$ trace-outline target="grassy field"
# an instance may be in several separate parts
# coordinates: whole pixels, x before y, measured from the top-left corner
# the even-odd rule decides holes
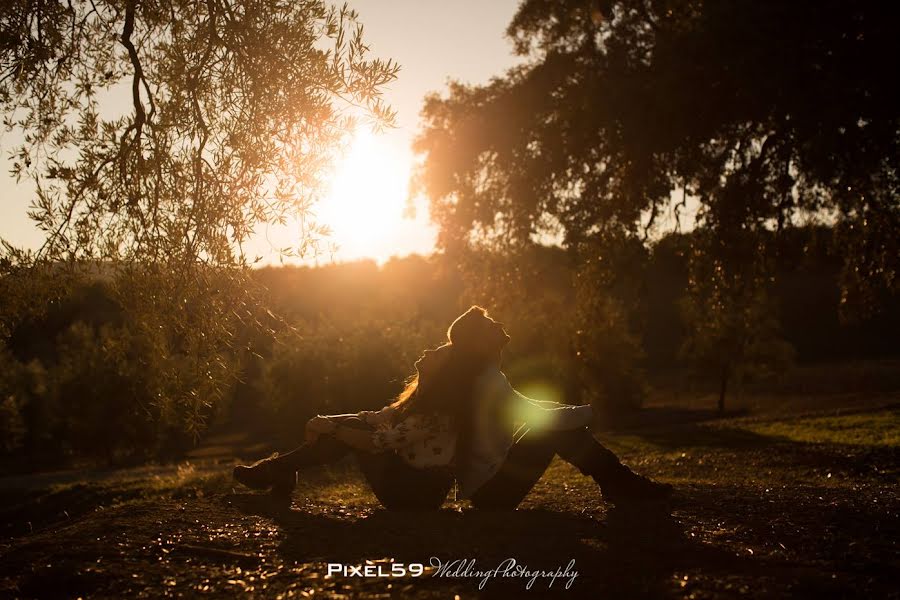
[[[303,473],[291,510],[274,509],[265,496],[234,488],[226,475],[231,465],[205,461],[173,467],[0,479],[3,537],[0,549],[0,597],[94,597],[225,596],[359,598],[547,597],[633,598],[828,597],[898,597],[895,574],[900,571],[900,495],[900,408],[895,404],[821,414],[752,416],[644,426],[598,436],[636,470],[674,484],[678,492],[669,510],[636,510],[606,505],[594,483],[558,459],[519,509],[510,513],[477,512],[463,502],[448,501],[440,512],[411,514],[382,511],[350,463]],[[440,577],[432,568],[420,577],[374,578],[327,576],[327,563],[390,567],[391,562],[428,564],[432,556],[444,561],[475,559],[475,570],[491,570],[510,558],[532,570],[553,571],[574,562],[575,579],[538,577],[526,593],[529,577],[492,577],[479,589],[483,577]]]

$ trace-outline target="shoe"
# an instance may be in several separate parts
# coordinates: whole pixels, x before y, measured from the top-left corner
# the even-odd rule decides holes
[[[238,482],[252,489],[261,490],[272,488],[273,495],[290,497],[296,483],[296,471],[279,468],[277,461],[278,452],[269,457],[258,461],[249,466],[241,465],[236,466],[233,471],[233,478]]]
[[[600,488],[605,499],[616,505],[662,503],[670,499],[674,489],[671,484],[657,482],[643,476],[633,474],[629,477],[624,479],[614,485],[607,485]]]

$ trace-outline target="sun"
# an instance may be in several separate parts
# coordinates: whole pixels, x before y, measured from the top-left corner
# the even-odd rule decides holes
[[[267,223],[248,245],[248,255],[255,258],[254,264],[269,265],[288,263],[317,265],[333,261],[340,262],[371,258],[381,265],[392,257],[413,254],[427,255],[434,252],[437,228],[429,219],[426,197],[413,198],[414,211],[412,217],[408,215],[410,177],[414,163],[414,156],[401,130],[392,129],[384,133],[376,133],[366,126],[351,132],[349,142],[337,157],[330,172],[324,175],[324,186],[306,218],[294,217],[283,223]],[[329,233],[324,237],[316,235],[313,250],[293,255],[282,253],[282,249],[296,249],[297,235],[307,235],[309,224],[328,227]]]
[[[338,246],[338,252],[342,259],[373,258],[381,262],[398,252],[398,245],[408,228],[408,220],[403,216],[407,201],[412,158],[409,152],[385,134],[379,134],[366,127],[355,130],[348,150],[338,161],[327,189],[315,211],[317,223],[329,226],[332,233],[330,241]]]

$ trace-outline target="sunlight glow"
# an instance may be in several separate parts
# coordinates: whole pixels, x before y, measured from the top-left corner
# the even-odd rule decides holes
[[[316,209],[316,220],[332,229],[331,241],[338,245],[341,256],[348,258],[370,257],[382,262],[397,252],[397,241],[407,236],[411,222],[404,218],[412,159],[410,153],[391,143],[389,136],[376,134],[366,127],[356,131],[347,153],[339,159],[329,188]]]

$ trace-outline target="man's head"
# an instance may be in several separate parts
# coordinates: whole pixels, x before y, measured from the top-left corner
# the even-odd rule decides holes
[[[447,333],[448,339],[453,346],[470,354],[483,356],[487,358],[499,358],[500,354],[510,339],[502,324],[489,317],[485,309],[477,306],[473,306],[451,323]]]

